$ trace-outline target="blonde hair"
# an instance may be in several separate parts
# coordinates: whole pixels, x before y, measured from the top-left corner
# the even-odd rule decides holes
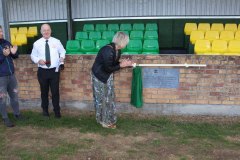
[[[112,42],[114,43],[118,46],[122,48],[123,48],[128,44],[129,40],[129,36],[123,32],[117,32],[114,36]]]

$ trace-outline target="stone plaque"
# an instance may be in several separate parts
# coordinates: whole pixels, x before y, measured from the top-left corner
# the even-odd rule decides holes
[[[152,68],[143,68],[142,71],[143,83],[143,87],[146,88],[178,88],[179,86],[179,69],[170,69]]]

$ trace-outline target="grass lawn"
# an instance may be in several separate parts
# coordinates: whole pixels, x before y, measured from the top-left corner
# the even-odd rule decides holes
[[[170,116],[152,117],[143,117],[136,115],[128,115],[122,114],[118,116],[117,130],[103,128],[96,123],[94,113],[83,113],[78,110],[64,110],[62,119],[55,119],[53,115],[49,119],[42,117],[39,111],[26,110],[22,112],[27,119],[23,121],[16,121],[10,113],[10,118],[15,122],[16,126],[12,128],[7,128],[0,123],[0,160],[27,160],[31,159],[38,160],[52,160],[56,159],[69,160],[75,159],[92,160],[122,159],[133,160],[137,159],[146,160],[157,160],[161,159],[165,160],[204,160],[221,159],[225,160],[230,159],[240,159],[240,117],[209,117],[205,116],[193,117]]]

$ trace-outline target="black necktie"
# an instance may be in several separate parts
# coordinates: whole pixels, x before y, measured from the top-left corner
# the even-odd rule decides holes
[[[45,48],[45,52],[46,64],[47,67],[50,67],[51,64],[50,51],[48,43],[48,40],[46,40]]]

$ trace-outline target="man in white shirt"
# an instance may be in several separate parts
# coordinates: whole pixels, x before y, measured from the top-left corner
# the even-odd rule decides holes
[[[50,25],[44,23],[41,27],[41,31],[42,37],[33,44],[33,50],[32,48],[31,58],[34,63],[38,64],[38,74],[37,72],[38,80],[40,85],[41,93],[41,99],[42,101],[41,106],[43,110],[43,116],[49,117],[48,107],[49,103],[48,96],[49,91],[49,87],[50,87],[52,95],[52,102],[54,109],[55,117],[57,118],[61,118],[60,108],[59,103],[59,86],[60,72],[59,68],[63,69],[62,65],[64,61],[66,52],[63,46],[59,40],[55,38],[51,37],[51,29]]]

